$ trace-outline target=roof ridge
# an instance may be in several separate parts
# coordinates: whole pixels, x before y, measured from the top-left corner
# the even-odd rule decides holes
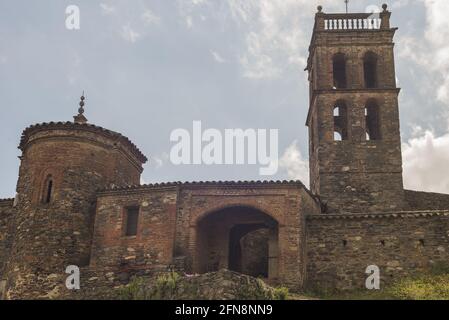
[[[189,186],[200,185],[244,185],[248,184],[267,185],[271,184],[284,185],[292,185],[296,184],[301,186],[308,190],[303,183],[299,180],[210,180],[208,181],[184,181],[160,182],[145,184],[136,185],[118,186],[114,186],[111,188],[107,188],[98,190],[98,192],[105,192],[125,190],[133,190],[160,187],[183,185]]]
[[[409,218],[416,217],[435,216],[439,216],[443,215],[445,216],[449,216],[449,208],[446,210],[428,210],[406,211],[384,212],[360,213],[346,213],[324,214],[311,214],[306,217],[309,219],[329,219],[327,220],[336,219],[347,219],[370,218],[380,218],[411,217]]]

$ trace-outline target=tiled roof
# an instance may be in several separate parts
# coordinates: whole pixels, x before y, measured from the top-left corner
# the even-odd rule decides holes
[[[258,186],[279,185],[294,185],[302,187],[308,191],[308,190],[301,181],[297,180],[279,180],[275,181],[271,180],[262,181],[258,180],[259,181],[250,180],[252,181],[205,181],[179,182],[165,182],[150,184],[138,185],[122,186],[114,187],[98,191],[101,192],[132,190],[149,189],[161,187],[186,186],[237,186],[254,185]]]
[[[366,219],[392,218],[415,218],[419,217],[442,216],[449,216],[449,210],[432,210],[428,211],[400,211],[396,212],[376,213],[353,213],[331,214],[312,214],[307,216],[307,219],[316,220],[314,219],[325,220],[333,220],[338,219],[343,220]]]
[[[0,205],[12,205],[14,201],[14,199],[12,198],[6,198],[4,199],[0,199]]]
[[[92,124],[82,124],[71,122],[51,122],[47,123],[43,123],[32,125],[28,127],[23,131],[20,143],[18,148],[22,150],[28,141],[29,138],[33,133],[44,130],[62,130],[66,129],[73,130],[83,130],[92,132],[100,134],[109,138],[116,139],[128,146],[133,154],[143,163],[147,162],[147,157],[139,150],[137,146],[133,143],[125,136],[117,132],[112,131]]]

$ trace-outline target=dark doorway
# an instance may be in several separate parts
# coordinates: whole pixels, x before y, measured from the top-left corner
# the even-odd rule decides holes
[[[248,207],[231,207],[210,213],[198,223],[197,232],[196,257],[196,272],[203,273],[226,268],[227,269],[257,277],[277,277],[278,249],[278,222],[266,214],[256,209]]]
[[[229,236],[229,269],[240,273],[244,273],[256,277],[268,277],[269,243],[269,231],[268,226],[261,224],[241,224],[239,225],[235,225],[231,230]]]

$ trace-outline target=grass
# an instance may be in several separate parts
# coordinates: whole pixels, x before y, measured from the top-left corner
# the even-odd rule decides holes
[[[198,294],[197,285],[193,283],[183,283],[180,275],[175,272],[160,274],[156,279],[150,280],[146,278],[136,277],[131,280],[128,284],[118,289],[117,294],[118,299],[125,300],[171,300],[179,298],[179,289],[182,289],[185,298],[185,293],[191,299],[205,298]],[[262,280],[258,279],[253,285],[242,286],[234,290],[235,299],[240,300],[285,300],[290,299],[289,288],[281,286],[274,288],[269,288]]]
[[[445,266],[436,266],[429,272],[401,279],[379,290],[362,290],[339,292],[315,293],[305,293],[300,295],[291,292],[285,287],[279,287],[275,288],[267,295],[262,285],[256,287],[247,292],[243,288],[237,298],[246,299],[303,300],[313,299],[336,300],[449,300],[449,267]],[[148,287],[145,280],[140,278],[135,278],[126,286],[119,291],[119,298],[127,300],[176,299],[176,291],[180,277],[177,273],[167,273],[159,276],[153,285]]]
[[[346,292],[318,294],[311,295],[321,299],[332,300],[449,300],[449,268],[444,266],[438,266],[429,272],[401,279],[379,290],[359,290]]]

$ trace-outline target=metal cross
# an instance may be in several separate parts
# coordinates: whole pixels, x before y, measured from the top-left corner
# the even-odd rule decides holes
[[[346,13],[348,13],[348,6],[349,0],[344,0],[346,7]]]

